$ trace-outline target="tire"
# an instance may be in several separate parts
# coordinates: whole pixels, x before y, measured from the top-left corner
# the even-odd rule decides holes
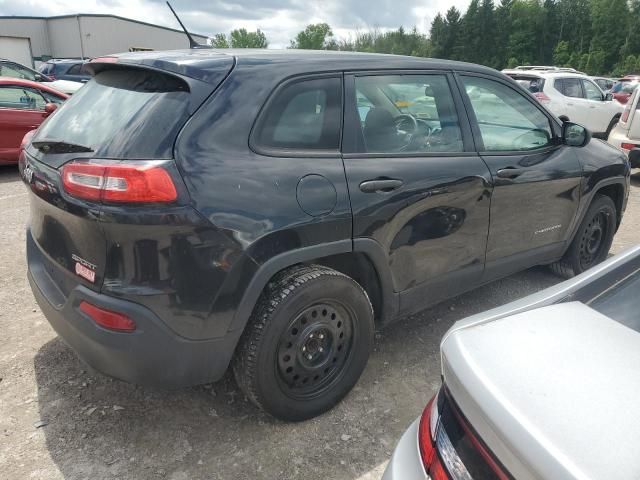
[[[238,385],[255,405],[277,418],[288,421],[306,420],[326,412],[342,400],[357,382],[366,365],[373,344],[374,330],[373,308],[364,289],[350,277],[326,267],[298,265],[279,273],[269,283],[263,292],[244,331],[234,357],[232,366]]]
[[[550,265],[553,272],[564,278],[570,278],[585,271],[606,259],[611,246],[616,229],[616,223],[617,219],[616,208],[610,197],[597,194],[588,209],[569,248],[561,260]]]

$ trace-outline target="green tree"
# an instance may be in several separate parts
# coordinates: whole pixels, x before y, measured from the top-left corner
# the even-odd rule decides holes
[[[619,61],[621,51],[626,39],[627,24],[630,14],[629,8],[627,0],[592,0],[591,5],[592,29],[593,34],[590,51],[594,53],[598,59],[598,67],[604,69],[596,73],[603,73],[612,69],[614,65]],[[600,57],[602,53],[604,55],[602,63],[600,66]],[[589,66],[596,65],[590,61]],[[619,32],[625,32],[622,36]]]
[[[268,42],[264,33],[259,29],[254,32],[248,31],[243,28],[231,31],[230,36],[230,40],[229,42],[232,48],[268,48]]]
[[[229,42],[227,38],[224,34],[220,33],[214,35],[212,39],[212,46],[215,48],[228,48],[230,47]]]
[[[320,23],[316,24],[310,24],[302,31],[297,34],[295,40],[291,41],[290,48],[316,50],[320,50],[333,49],[337,48],[337,43],[333,38],[333,33],[330,26],[326,23]]]
[[[439,12],[432,22],[430,31],[431,51],[431,55],[436,58],[448,58],[449,53],[446,46],[447,40],[447,26],[443,17]]]
[[[461,34],[462,26],[462,20],[460,11],[455,8],[457,7],[450,7],[445,16],[445,28],[446,26],[444,42],[446,55],[444,58],[457,60],[463,57],[463,47]]]
[[[567,41],[560,41],[556,46],[553,53],[553,64],[557,66],[569,66],[571,58],[570,46]]]

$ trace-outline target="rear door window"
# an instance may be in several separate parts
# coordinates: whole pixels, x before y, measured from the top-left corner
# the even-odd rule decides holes
[[[252,141],[253,145],[259,149],[266,149],[320,151],[338,151],[340,147],[340,140],[342,109],[342,82],[340,77],[298,80],[281,88],[269,102],[258,120]]]
[[[69,75],[81,75],[81,70],[82,64],[80,63],[72,65],[69,69],[68,69],[66,73]]]
[[[556,89],[566,97],[577,98],[584,98],[582,87],[580,79],[574,78],[566,78],[562,79],[556,79],[555,82]]]
[[[464,151],[461,131],[451,89],[445,75],[416,75],[381,75],[361,76],[355,77],[356,100],[362,138],[360,153],[429,153],[460,152]]]
[[[187,84],[177,77],[148,70],[103,70],[66,102],[64,106],[42,124],[34,140],[57,139],[89,147],[94,150],[96,156],[111,158],[172,158],[174,140],[189,116],[189,89]]]

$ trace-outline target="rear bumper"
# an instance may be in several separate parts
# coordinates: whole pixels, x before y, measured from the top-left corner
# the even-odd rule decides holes
[[[416,419],[405,432],[401,438],[385,471],[382,480],[429,480],[430,478],[425,471],[421,458],[418,442],[418,428],[420,419]]]
[[[632,140],[628,138],[627,134],[628,132],[619,126],[615,126],[612,130],[607,140],[608,143],[619,149],[627,156],[630,151],[622,149],[622,144],[625,143],[635,144],[640,146],[640,141],[636,140]],[[637,162],[633,162],[630,164],[631,168],[640,168],[640,163]]]
[[[221,338],[193,341],[180,336],[171,331],[153,312],[138,304],[98,293],[80,285],[72,289],[68,296],[64,296],[45,268],[41,253],[28,232],[28,278],[36,300],[45,316],[59,336],[91,367],[109,376],[133,383],[168,388],[177,388],[205,383],[220,379],[227,369],[241,331],[233,332]],[[135,321],[137,329],[131,333],[122,333],[108,330],[98,325],[78,308],[82,300],[102,308],[123,313]]]

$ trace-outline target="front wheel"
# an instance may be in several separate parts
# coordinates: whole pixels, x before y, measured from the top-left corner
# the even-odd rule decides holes
[[[570,278],[585,271],[606,259],[612,243],[616,228],[617,219],[615,206],[610,197],[602,195],[596,195],[583,219],[569,248],[561,260],[551,265],[552,270],[557,274],[565,278]]]
[[[373,343],[374,327],[372,306],[364,289],[351,278],[327,267],[315,265],[308,266],[300,265],[279,273],[265,288],[242,337],[233,362],[233,370],[238,384],[252,402],[272,415],[283,420],[298,421],[314,417],[332,408],[352,389],[365,367]]]

